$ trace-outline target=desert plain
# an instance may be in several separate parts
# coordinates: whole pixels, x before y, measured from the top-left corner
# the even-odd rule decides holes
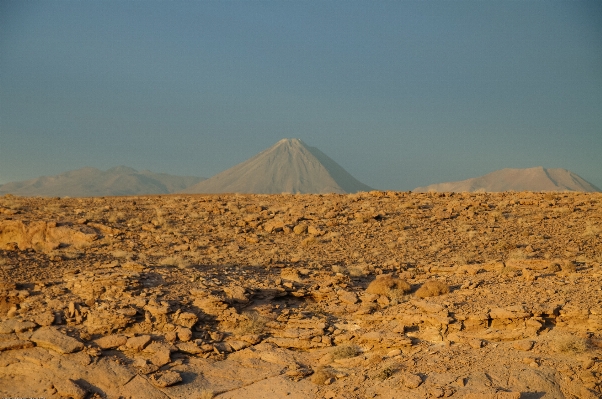
[[[145,398],[495,398],[499,399],[600,398],[602,391],[602,194],[561,192],[451,193],[370,192],[352,194],[300,195],[181,195],[81,198],[0,197],[0,397]]]

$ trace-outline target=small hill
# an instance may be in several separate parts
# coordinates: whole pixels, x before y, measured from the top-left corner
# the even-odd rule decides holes
[[[371,191],[370,187],[358,181],[333,160],[316,148],[307,146],[300,139],[282,139],[274,145],[251,158],[183,191],[187,193],[247,193],[268,194],[291,193],[351,193],[361,191]]]
[[[536,167],[523,169],[514,169],[508,168],[492,172],[483,176],[460,181],[435,184],[423,187],[417,187],[412,191],[419,192],[492,192],[515,191],[566,191],[595,192],[601,190],[579,176],[565,169],[558,168],[552,169],[547,169],[540,166]]]
[[[58,196],[81,197],[156,194],[165,194],[180,191],[203,180],[203,178],[195,177],[177,176],[147,171],[140,171],[124,166],[117,166],[106,171],[102,171],[96,168],[88,167],[70,171],[54,176],[45,176],[25,181],[7,183],[0,186],[0,195],[9,194],[24,196],[47,196],[51,197]]]

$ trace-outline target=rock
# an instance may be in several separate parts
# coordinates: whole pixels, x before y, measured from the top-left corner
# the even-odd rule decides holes
[[[37,221],[33,221],[27,224],[20,220],[3,220],[0,224],[0,246],[10,242],[17,243],[18,247],[21,251],[31,248],[42,250],[48,250],[58,248],[60,244],[67,244],[90,243],[98,238],[98,234],[92,229],[85,225],[79,226],[57,226],[55,222]]]
[[[177,339],[178,337],[178,333],[175,331],[168,331],[164,336],[165,341],[172,343],[174,343]]]
[[[282,269],[280,275],[282,279],[295,282],[300,282],[302,279],[301,275],[297,269],[289,268],[284,268],[286,269]]]
[[[120,312],[117,310],[95,310],[88,313],[87,319],[84,324],[90,334],[108,334],[126,327],[129,324],[134,321],[135,311],[133,315],[126,312]]]
[[[419,387],[422,383],[423,382],[422,378],[418,375],[417,374],[407,373],[402,376],[402,382],[405,387],[410,389],[414,389]]]
[[[109,335],[98,339],[94,341],[101,349],[109,349],[116,348],[120,346],[125,345],[128,340],[124,335]]]
[[[321,236],[325,234],[326,233],[322,230],[314,226],[308,226],[307,231],[308,234],[315,236]]]
[[[162,388],[174,385],[182,381],[182,378],[179,373],[170,370],[154,374],[150,378],[151,383],[156,386]]]
[[[249,300],[247,296],[245,288],[241,286],[232,286],[224,288],[224,292],[225,292],[230,302],[241,303],[247,303]]]
[[[7,315],[8,319],[13,318],[17,315],[18,311],[18,308],[16,306],[13,306],[8,310]]]
[[[147,359],[138,357],[137,359],[136,357],[132,363],[132,366],[137,367],[139,368],[144,367],[148,364]]]
[[[240,340],[228,340],[227,343],[234,351],[238,351],[248,347],[251,345],[248,342]]]
[[[320,320],[306,319],[289,319],[286,327],[293,328],[306,329],[321,330],[325,329],[327,325],[324,321]]]
[[[64,380],[58,380],[53,383],[56,393],[62,397],[67,397],[75,399],[83,399],[87,396],[87,391],[77,384],[77,383],[70,379],[66,379]]]
[[[233,351],[233,349],[228,342],[215,342],[213,345],[214,350],[218,352],[219,353],[229,353]]]
[[[125,344],[126,346],[127,347],[136,351],[140,351],[144,349],[151,341],[151,337],[148,335],[143,335],[141,336],[128,338]]]
[[[340,300],[345,303],[350,304],[354,304],[358,302],[358,298],[356,293],[348,291],[342,291],[338,293],[339,297],[339,301]]]
[[[299,235],[301,235],[307,232],[308,228],[308,226],[304,224],[297,224],[293,229],[294,234]]]
[[[160,350],[154,353],[152,357],[150,359],[151,363],[155,365],[160,367],[165,365],[171,362],[170,353],[170,351],[166,349],[162,350]]]
[[[324,347],[327,345],[323,343],[294,338],[289,338],[269,337],[264,342],[272,343],[282,348],[308,349],[315,348]]]
[[[512,306],[514,307],[500,308],[496,308],[492,309],[489,313],[491,319],[513,319],[526,318],[531,316],[532,314],[526,311],[520,306]]]
[[[132,364],[132,366],[136,367],[137,368],[139,373],[144,374],[148,374],[156,372],[159,368],[159,367],[155,365],[149,364],[147,359],[143,358],[136,358]]]
[[[518,341],[514,342],[513,347],[515,349],[524,351],[528,351],[532,349],[534,345],[534,343],[533,341],[525,340],[521,340],[523,341]]]
[[[440,387],[429,387],[428,390],[429,398],[440,398],[444,396],[445,395],[445,391]]]
[[[189,312],[181,312],[175,322],[175,324],[179,325],[183,327],[192,328],[198,321],[198,317],[196,314]]]
[[[519,392],[497,392],[495,396],[495,399],[520,399],[521,397],[521,393]]]
[[[150,362],[155,365],[160,367],[165,365],[172,361],[170,357],[171,352],[177,350],[177,347],[175,347],[157,342],[153,342],[153,343],[145,348],[145,352],[153,353],[152,357],[150,358]]]
[[[84,347],[83,343],[74,338],[68,336],[60,332],[56,328],[50,327],[42,327],[33,333],[30,339],[39,346],[50,349],[63,354],[76,352],[82,350]]]
[[[13,340],[0,341],[0,352],[8,350],[23,349],[32,347],[35,345],[30,341],[13,339]]]
[[[184,342],[176,345],[179,351],[181,352],[193,354],[197,354],[204,353],[205,351],[201,349],[198,345],[193,342]]]
[[[444,311],[445,308],[442,305],[430,302],[418,300],[412,300],[411,303],[418,308],[423,311],[429,313],[438,313]]]
[[[22,322],[24,321],[19,321],[14,319],[10,319],[2,322],[0,322],[0,334],[9,334],[15,332],[20,332],[32,329],[36,327],[36,323],[28,321]]]
[[[189,341],[192,339],[192,331],[188,328],[179,328],[177,332],[177,336],[179,340],[184,342]]]
[[[40,325],[43,326],[48,326],[52,325],[55,319],[55,316],[53,312],[49,311],[45,311],[45,312],[39,314],[34,317],[35,322]]]
[[[94,375],[94,381],[99,384],[98,386],[117,386],[122,387],[136,375],[135,371],[130,368],[120,364],[113,359],[106,357],[102,357],[96,361],[94,365],[89,371]]]
[[[69,378],[81,387],[107,397],[176,397],[204,389],[225,397],[321,397],[326,394],[334,399],[363,396],[438,397],[516,398],[518,390],[525,396],[599,398],[602,305],[598,302],[602,277],[598,246],[602,233],[602,193],[415,193],[389,192],[342,195],[188,195],[64,199],[0,196],[0,225],[8,217],[23,223],[24,230],[41,220],[50,231],[82,219],[81,225],[102,223],[95,231],[111,231],[101,240],[80,246],[62,245],[47,252],[21,249],[1,232],[0,273],[0,392],[17,387],[12,396],[60,397],[51,384]],[[55,323],[60,339],[77,338],[89,347],[64,355],[30,340]],[[447,295],[420,299],[413,293],[428,280],[444,281],[451,289]],[[170,388],[155,388],[149,376],[158,381],[169,367],[185,381]],[[312,386],[306,372],[325,366],[333,375],[322,375],[321,387]],[[196,266],[183,269],[160,263],[167,259],[187,259]],[[45,251],[58,242],[38,231],[38,248]],[[319,237],[307,233],[307,225],[330,231]],[[536,281],[525,281],[527,275],[538,276]]]
[[[594,359],[590,358],[586,358],[582,363],[582,367],[587,370],[588,369],[592,368],[596,363]]]
[[[148,311],[152,316],[156,318],[160,318],[170,313],[170,309],[169,305],[165,304],[157,304],[153,303],[153,304],[150,303],[145,306],[144,305],[144,310]]]
[[[261,336],[258,334],[246,334],[239,337],[240,339],[253,345],[259,344],[261,341]]]

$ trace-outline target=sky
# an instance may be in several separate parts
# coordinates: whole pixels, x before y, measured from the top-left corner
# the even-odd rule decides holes
[[[467,179],[507,167],[522,168],[537,166],[569,169],[602,189],[602,1],[300,1],[107,1],[0,1],[0,6],[0,183],[56,174],[86,166],[106,169],[119,165],[179,175],[211,176],[253,156],[284,138],[298,138],[326,153],[360,181],[380,190],[408,190],[433,183]]]

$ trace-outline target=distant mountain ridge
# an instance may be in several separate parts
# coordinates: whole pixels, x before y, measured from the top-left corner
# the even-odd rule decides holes
[[[292,193],[349,193],[372,190],[370,187],[358,181],[333,160],[315,147],[306,146],[300,139],[284,139],[279,141],[273,146],[263,151],[251,158],[191,187],[183,191],[187,193],[246,193],[269,194]]]
[[[140,171],[124,166],[118,166],[104,171],[91,167],[87,167],[65,172],[61,174],[52,176],[44,176],[24,181],[6,183],[0,186],[0,195],[7,194],[26,196],[62,196],[79,197],[156,194],[166,194],[180,191],[203,180],[203,177],[177,176],[161,173],[154,173],[147,170]]]
[[[562,168],[546,168],[540,166],[532,168],[518,169],[508,168],[492,172],[483,176],[459,181],[434,184],[422,187],[418,187],[413,190],[415,192],[492,192],[515,191],[569,191],[592,192],[598,192],[601,190],[574,173]]]

